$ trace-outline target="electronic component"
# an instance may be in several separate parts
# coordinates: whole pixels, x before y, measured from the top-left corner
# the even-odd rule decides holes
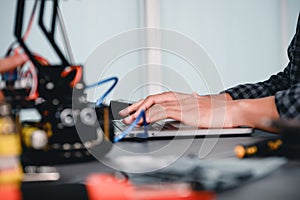
[[[2,102],[0,104],[0,191],[1,199],[21,199],[20,187],[19,187],[23,176],[23,172],[21,166],[19,156],[21,152],[20,136],[17,131],[16,125],[12,117],[11,108],[9,104]]]
[[[29,22],[23,36],[23,26],[25,6],[27,0],[18,0],[17,5],[15,31],[16,40],[9,48],[7,55],[15,54],[23,50],[28,56],[30,61],[13,71],[2,74],[0,86],[4,93],[7,101],[12,107],[14,116],[18,121],[18,114],[21,109],[26,108],[36,108],[41,117],[40,121],[27,121],[23,122],[19,121],[18,127],[21,133],[22,155],[22,162],[24,166],[41,165],[51,165],[63,163],[79,162],[94,159],[93,155],[91,155],[90,150],[97,149],[101,156],[107,153],[111,149],[114,133],[111,117],[108,106],[102,104],[103,99],[115,86],[118,80],[116,77],[106,79],[90,86],[85,86],[82,67],[83,66],[74,64],[74,59],[71,51],[63,21],[61,12],[58,5],[58,0],[35,0]],[[59,59],[60,63],[53,65],[46,59],[31,50],[26,43],[38,5],[39,7],[38,25]],[[87,101],[84,93],[85,89],[98,86],[109,81],[115,81],[112,85],[99,99],[95,105],[91,105]],[[67,49],[66,56],[60,49],[56,41],[55,31],[58,26],[61,30],[64,44]],[[44,16],[46,4],[52,6],[51,24],[50,29],[47,29],[44,20]]]
[[[25,125],[22,128],[22,138],[26,147],[31,148],[38,150],[46,148],[49,140],[49,136],[48,136],[46,131],[37,127]]]
[[[257,142],[253,144],[247,145],[237,145],[234,150],[238,158],[255,157],[277,156],[283,155],[282,154],[282,140],[279,138],[271,139],[269,139]]]

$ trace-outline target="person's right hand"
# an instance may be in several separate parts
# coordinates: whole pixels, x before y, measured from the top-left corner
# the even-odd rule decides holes
[[[227,98],[226,95],[204,96],[200,96],[195,93],[191,94],[187,94],[175,92],[167,92],[155,95],[151,95],[144,99],[130,106],[118,113],[122,116],[130,115],[124,119],[124,123],[129,124],[133,122],[137,117],[142,110],[145,110],[146,114],[146,119],[147,123],[151,123],[160,120],[170,118],[184,123],[185,124],[197,127],[230,127],[231,125],[230,117],[225,115],[226,104],[226,100],[230,100],[232,98]],[[140,120],[140,125],[142,122]]]

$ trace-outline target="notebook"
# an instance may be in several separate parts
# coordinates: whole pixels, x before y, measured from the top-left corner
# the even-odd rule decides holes
[[[167,120],[162,120],[154,123],[147,126],[147,132],[146,136],[144,127],[136,127],[129,133],[124,137],[128,139],[143,138],[156,138],[177,137],[192,137],[214,135],[214,136],[223,135],[233,136],[234,135],[248,135],[253,133],[253,129],[248,127],[226,128],[217,128],[201,129],[191,126],[186,125],[177,121],[166,119]],[[132,103],[128,102],[119,100],[117,101],[111,101],[110,104],[111,114],[113,117],[113,122],[115,130],[116,135],[120,134],[127,129],[129,125],[123,123],[122,118],[118,113],[123,109],[130,105]]]

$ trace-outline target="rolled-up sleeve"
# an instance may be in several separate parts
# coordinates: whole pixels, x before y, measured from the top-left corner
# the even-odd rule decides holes
[[[278,73],[280,74],[272,76],[269,80],[268,80],[264,82],[260,82],[251,84],[243,84],[226,90],[221,93],[225,92],[230,94],[232,98],[232,99],[236,100],[237,99],[250,99],[261,98],[269,96],[273,96],[278,91],[284,90],[288,89],[290,85],[287,77],[285,77],[283,73]]]
[[[294,71],[299,69],[295,66],[291,64],[289,64],[285,69],[284,71],[272,76],[267,80],[263,82],[261,82],[250,84],[243,84],[226,90],[221,93],[229,93],[234,100],[239,99],[250,99],[261,98],[275,95],[276,92],[288,89],[291,85],[290,78],[290,74],[295,73]]]
[[[288,90],[280,91],[275,94],[275,101],[277,109],[278,112],[281,118],[286,119],[300,119],[300,83],[295,85],[294,85],[290,88]]]
[[[289,64],[283,71],[271,76],[268,80],[261,82],[250,84],[245,84],[239,85],[221,92],[222,93],[229,93],[233,100],[240,99],[253,99],[266,97],[271,96],[275,96],[275,103],[279,114],[281,118],[286,118],[300,119],[300,14],[299,14],[297,26],[296,33],[291,42],[288,49]]]

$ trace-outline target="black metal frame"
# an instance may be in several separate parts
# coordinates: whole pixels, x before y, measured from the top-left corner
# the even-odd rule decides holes
[[[104,155],[110,150],[112,144],[108,141],[113,141],[114,132],[112,124],[112,117],[109,112],[109,107],[106,106],[96,107],[95,112],[99,122],[92,125],[86,124],[82,121],[80,117],[77,117],[76,124],[67,126],[63,125],[60,113],[66,109],[75,109],[80,112],[87,107],[91,107],[85,102],[80,100],[83,93],[83,89],[72,88],[70,84],[77,72],[72,70],[67,76],[62,77],[61,72],[67,67],[71,66],[70,64],[55,41],[55,31],[57,23],[59,19],[58,0],[39,0],[40,7],[38,23],[42,32],[60,59],[61,63],[55,65],[45,66],[37,60],[32,52],[25,43],[22,32],[23,30],[24,12],[25,6],[27,0],[18,0],[17,5],[15,28],[15,34],[17,41],[24,50],[38,71],[38,76],[39,82],[38,87],[39,97],[43,98],[45,101],[34,105],[41,115],[42,119],[39,123],[42,125],[47,123],[51,124],[52,135],[48,142],[49,148],[47,151],[33,149],[24,145],[23,149],[22,160],[24,165],[34,165],[55,164],[75,162],[82,162],[86,160],[94,159],[85,148],[79,149],[63,149],[63,144],[81,143],[85,141],[91,142],[100,137],[98,135],[104,133],[106,138],[101,141],[91,148]],[[44,16],[46,3],[52,3],[52,20],[48,31],[45,25]],[[87,134],[82,139],[78,136],[77,129]],[[55,86],[50,89],[46,86],[49,82]],[[105,131],[99,134],[98,128]],[[80,83],[84,85],[82,76]],[[75,118],[75,113],[72,113],[72,117]],[[80,153],[81,157],[76,157]],[[28,125],[33,123],[26,122]],[[59,149],[55,148],[60,145]],[[71,157],[66,155],[73,155]]]
[[[51,29],[47,30],[45,25],[44,18],[44,14],[46,2],[46,0],[39,0],[41,1],[40,5],[39,20],[39,26],[51,45],[60,59],[61,61],[61,66],[70,66],[69,62],[66,58],[57,44],[54,37],[55,33],[57,18],[57,16],[58,0],[52,0],[47,2],[53,2],[52,9]],[[15,26],[15,31],[14,33],[17,40],[35,66],[39,66],[41,65],[34,57],[34,56],[28,47],[23,40],[22,35],[23,26],[24,14],[25,0],[18,0],[17,7]]]

